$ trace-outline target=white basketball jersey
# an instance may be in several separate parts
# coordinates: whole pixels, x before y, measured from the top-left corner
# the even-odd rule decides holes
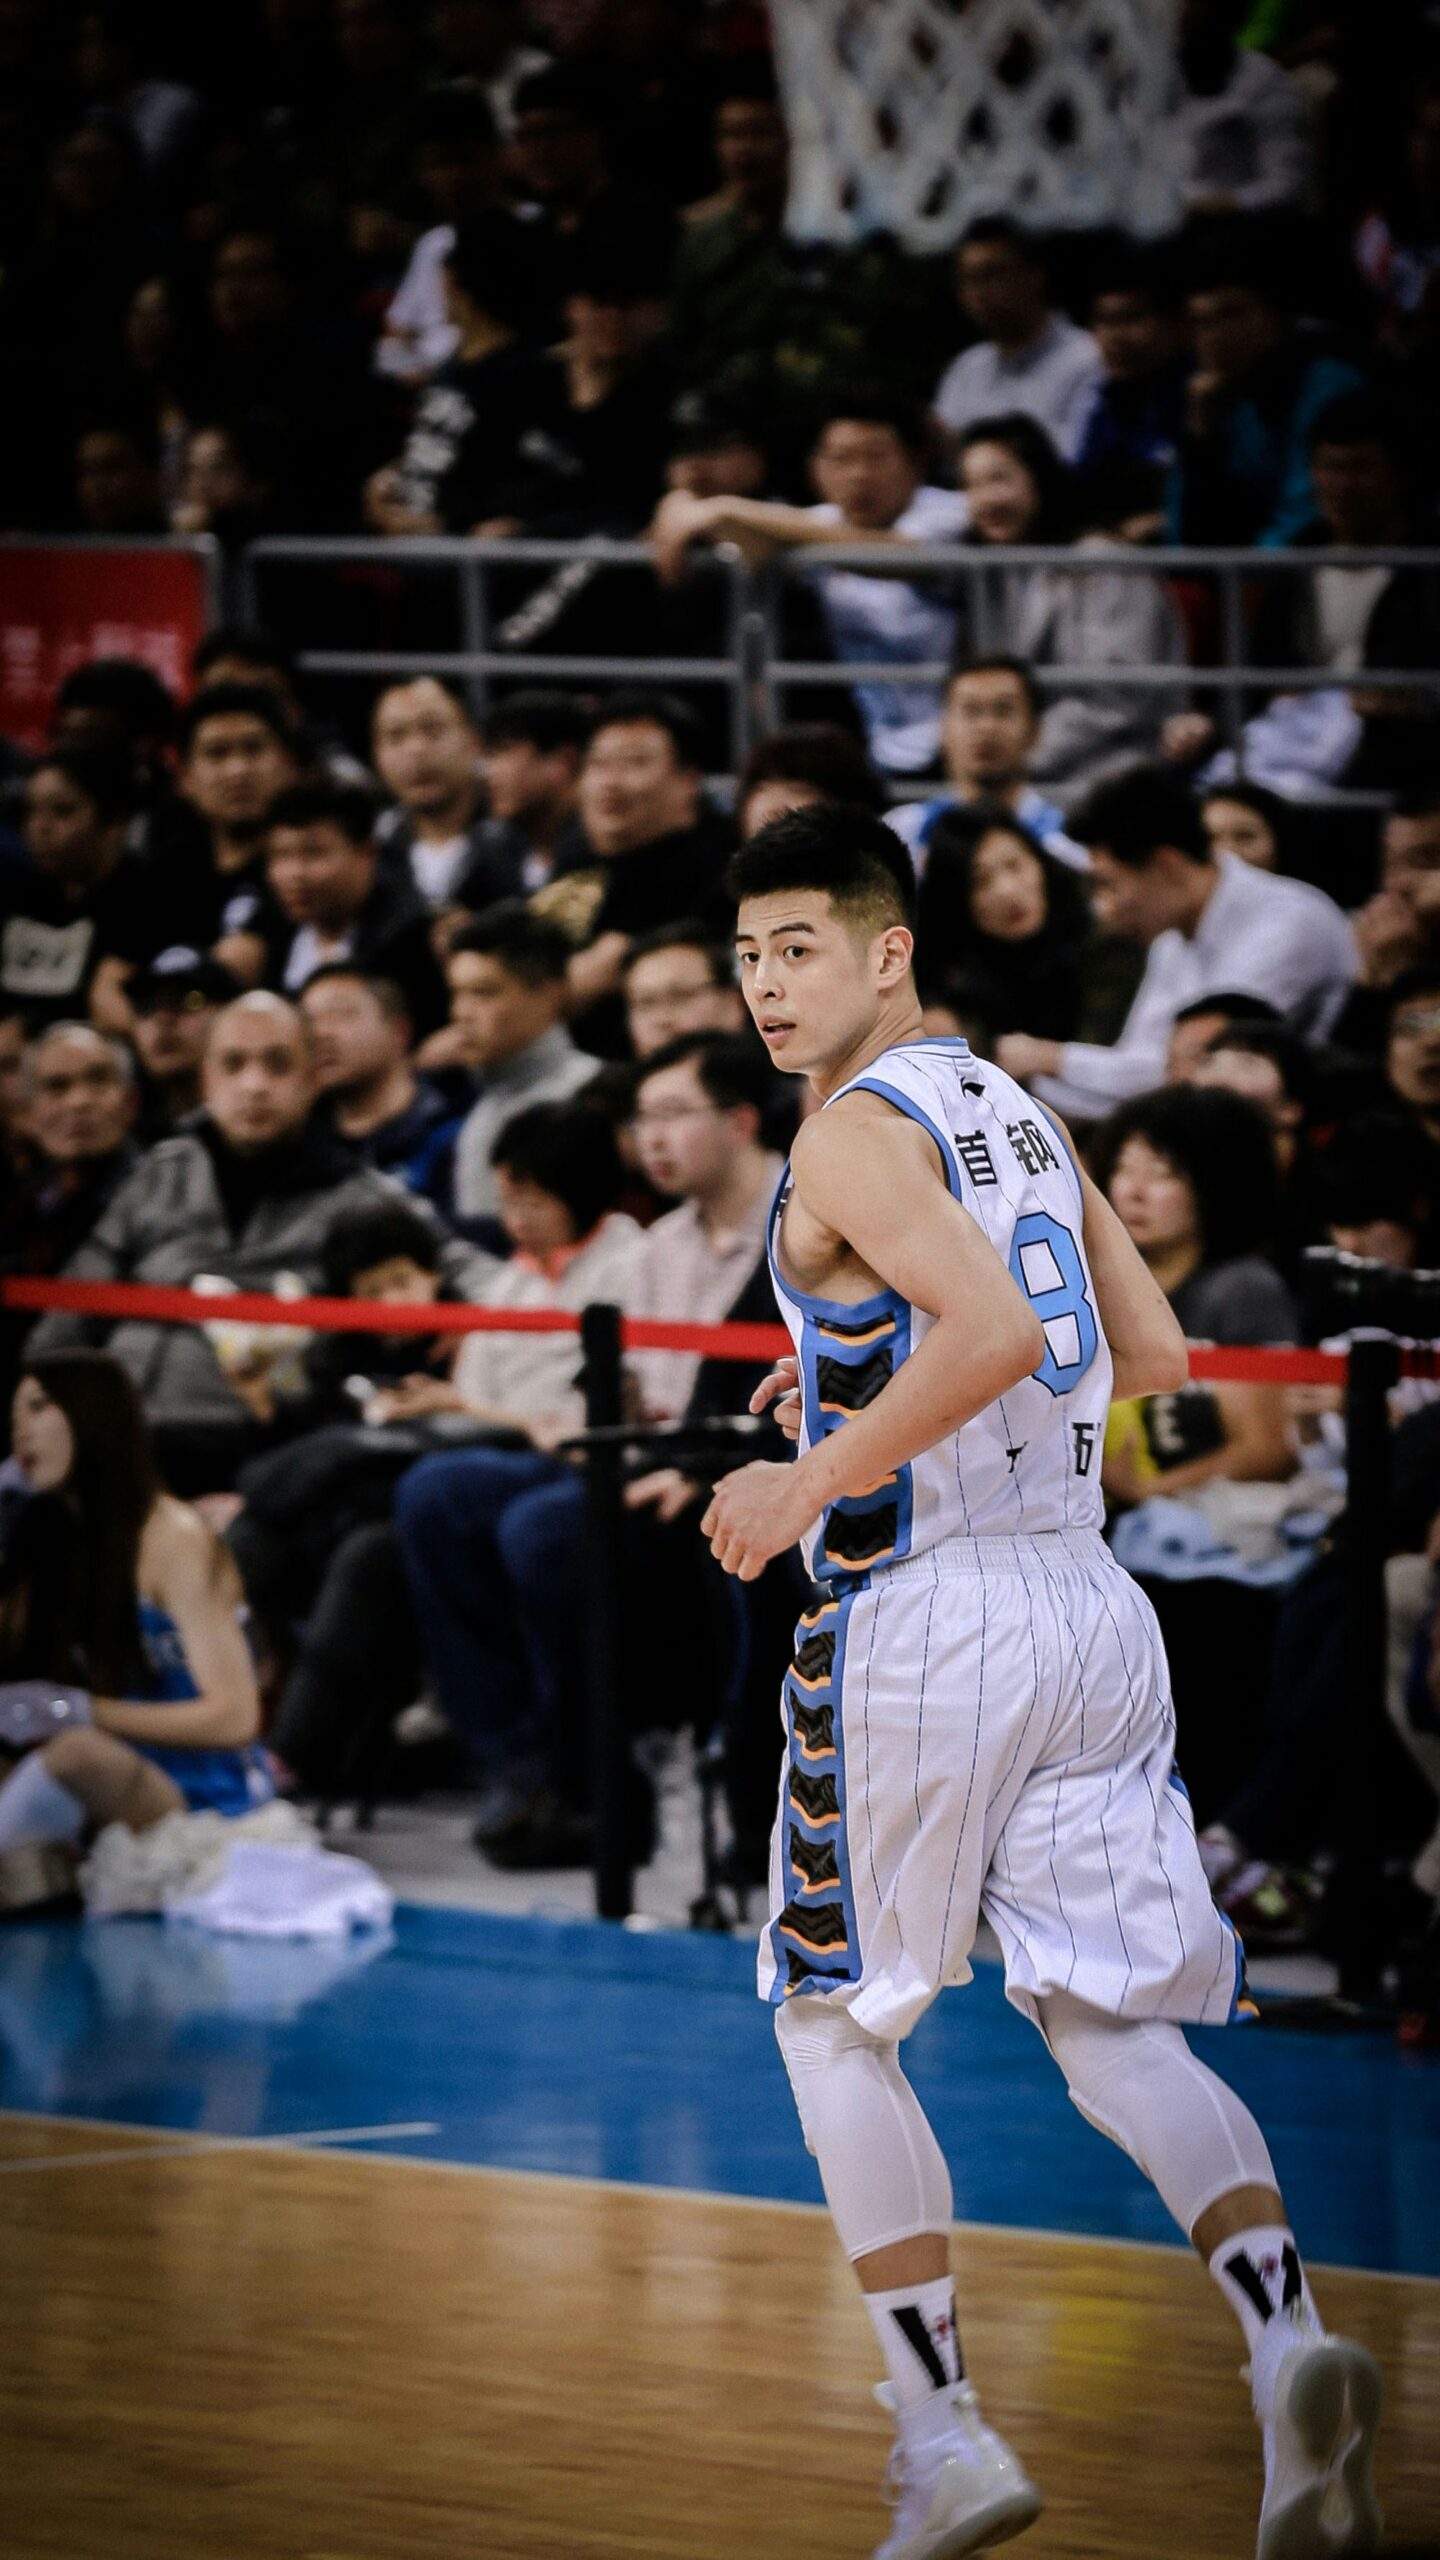
[[[920,1042],[888,1051],[841,1090],[873,1092],[930,1132],[950,1191],[982,1229],[1041,1320],[1048,1349],[1038,1369],[961,1428],[874,1487],[832,1504],[805,1545],[806,1564],[818,1579],[844,1582],[958,1536],[984,1537],[1102,1526],[1101,1458],[1113,1373],[1083,1243],[1083,1197],[1076,1165],[1056,1125],[1024,1089],[958,1039]],[[777,1240],[792,1177],[786,1169],[770,1221],[770,1260],[776,1295],[798,1356],[802,1395],[801,1448],[808,1447],[873,1402],[934,1320],[889,1289],[854,1305],[808,1296],[789,1284],[779,1265]]]

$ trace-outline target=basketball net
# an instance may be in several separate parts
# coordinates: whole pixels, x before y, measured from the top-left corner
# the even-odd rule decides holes
[[[1175,93],[1174,0],[770,0],[778,72],[793,149],[788,228],[800,240],[842,241],[885,228],[916,251],[943,251],[977,215],[1005,212],[1038,228],[1120,224],[1147,235],[1166,230],[1179,218],[1176,170],[1159,132]]]

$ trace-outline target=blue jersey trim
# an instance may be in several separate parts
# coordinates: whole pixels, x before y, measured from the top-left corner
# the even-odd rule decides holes
[[[889,1288],[860,1301],[850,1302],[832,1300],[804,1292],[784,1275],[778,1260],[778,1239],[779,1217],[788,1193],[790,1169],[787,1163],[772,1204],[767,1231],[767,1256],[773,1282],[777,1290],[799,1313],[850,1325],[876,1319],[892,1312],[900,1302]]]

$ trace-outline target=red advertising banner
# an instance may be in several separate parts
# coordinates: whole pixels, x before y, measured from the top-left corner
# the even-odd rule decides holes
[[[98,657],[126,657],[144,662],[178,697],[187,693],[190,655],[207,627],[209,604],[206,554],[198,548],[150,544],[18,543],[0,544],[0,733],[31,752],[45,745],[55,693],[73,668]]]

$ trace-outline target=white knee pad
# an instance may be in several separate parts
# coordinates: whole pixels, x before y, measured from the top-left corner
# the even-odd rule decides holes
[[[776,2030],[809,2150],[816,2157],[833,2221],[847,2256],[854,2260],[897,2241],[948,2230],[954,2214],[949,2173],[931,2127],[900,2066],[897,2045],[869,2036],[839,2003],[816,1994],[793,2000],[776,2011]]]
[[[1250,2111],[1229,2087],[1194,2056],[1179,2026],[1160,2020],[1118,2020],[1091,2009],[1066,1994],[1050,1994],[1039,2004],[1044,2038],[1066,2078],[1071,2099],[1087,2120],[1133,2157],[1188,2237],[1203,2213],[1222,2196],[1242,2186],[1275,2187],[1275,2174],[1266,2143]]]

